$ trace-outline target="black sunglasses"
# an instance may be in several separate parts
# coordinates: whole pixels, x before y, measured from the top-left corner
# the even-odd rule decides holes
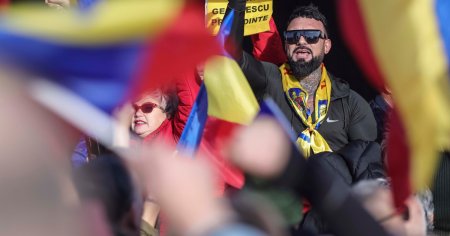
[[[302,36],[304,37],[305,41],[309,44],[313,44],[317,43],[320,39],[325,39],[327,38],[321,30],[290,30],[284,32],[284,36],[287,44],[297,44]]]
[[[140,106],[133,104],[133,107],[136,113],[139,109],[140,110],[144,113],[147,114],[152,112],[154,108],[157,108],[164,109],[160,106],[159,106],[156,104],[148,102],[149,103],[145,103]]]

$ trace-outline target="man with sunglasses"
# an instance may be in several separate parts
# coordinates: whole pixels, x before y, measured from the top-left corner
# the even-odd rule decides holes
[[[297,144],[306,157],[325,151],[338,151],[353,140],[373,141],[376,137],[376,123],[368,103],[358,94],[351,90],[347,82],[330,74],[323,63],[324,58],[330,51],[332,43],[328,35],[326,18],[318,11],[317,7],[311,5],[296,8],[289,18],[287,29],[284,33],[284,49],[288,61],[279,67],[273,64],[259,61],[247,53],[242,51],[242,47],[245,9],[246,0],[230,0],[227,15],[231,10],[235,10],[231,35],[227,43],[227,49],[240,64],[258,100],[262,100],[266,96],[272,97],[281,109],[290,122],[293,129],[298,135]]]
[[[328,167],[327,171],[334,172],[329,176],[349,176],[348,185],[358,180],[351,174],[361,166],[366,166],[368,173],[383,173],[379,146],[369,141],[374,141],[377,135],[375,119],[368,103],[358,94],[350,88],[347,82],[334,76],[328,72],[323,62],[325,55],[329,53],[332,46],[332,42],[328,34],[326,17],[313,5],[299,7],[293,11],[289,18],[287,29],[284,33],[284,52],[288,61],[279,67],[271,63],[259,61],[242,49],[246,0],[229,0],[227,15],[234,11],[233,25],[226,45],[226,49],[240,65],[256,97],[260,102],[268,95],[275,101],[289,121],[293,130],[297,135],[297,145],[305,157],[310,157],[309,160],[319,162]],[[327,226],[311,211],[303,217],[301,227],[317,233],[327,233]],[[276,31],[271,30],[275,37],[262,36],[269,39],[267,47],[259,45],[258,49],[265,48],[273,51],[260,53],[275,56],[280,54],[273,45],[281,45],[270,40],[277,40]],[[343,159],[340,154],[333,157],[326,157],[314,154],[325,152],[339,152],[341,149],[348,158]],[[377,159],[373,165],[368,164],[367,157],[372,160]],[[292,202],[283,202],[293,208],[297,206]],[[362,178],[374,178],[371,174]],[[289,221],[295,221],[291,214]],[[328,173],[320,173],[326,177]],[[309,210],[309,205],[303,211]]]

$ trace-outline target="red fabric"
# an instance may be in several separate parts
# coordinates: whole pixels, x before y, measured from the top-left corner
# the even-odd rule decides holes
[[[234,166],[227,160],[226,153],[222,152],[227,148],[229,140],[233,136],[234,132],[240,125],[212,117],[208,117],[205,128],[202,140],[199,148],[199,152],[210,161],[217,172],[220,176],[219,185],[219,195],[222,195],[225,189],[225,184],[226,184],[238,189],[242,188],[244,181],[244,177],[242,172],[238,168]]]
[[[142,64],[137,73],[137,78],[135,86],[132,90],[131,95],[140,94],[143,92],[166,86],[167,84],[171,84],[175,78],[179,78],[184,74],[188,72],[192,72],[197,66],[202,63],[209,57],[213,55],[219,55],[221,51],[221,47],[217,41],[207,30],[204,26],[204,15],[201,7],[188,4],[177,19],[175,19],[171,26],[161,36],[156,39],[150,39],[142,60]]]
[[[144,142],[152,142],[157,139],[169,145],[175,145],[176,143],[173,130],[172,123],[173,120],[168,120],[166,119],[158,128],[144,138]]]
[[[362,17],[360,8],[358,4],[358,0],[341,0],[338,4],[338,11],[341,28],[345,41],[370,80],[375,87],[380,91],[385,91],[386,86],[385,79],[380,69],[372,50],[367,32],[365,31],[364,18]],[[394,111],[389,122],[392,122],[390,126],[391,128],[388,140],[388,151],[387,153],[388,173],[391,178],[394,201],[397,208],[403,207],[403,203],[411,193],[411,186],[409,177],[410,165],[409,160],[410,156],[403,125],[397,111]]]
[[[410,154],[408,146],[405,139],[405,131],[399,115],[398,111],[394,108],[390,116],[390,125],[392,128],[390,132],[388,137],[387,156],[387,167],[388,173],[391,178],[391,182],[393,191],[394,203],[397,208],[400,208],[404,206],[404,202],[412,193],[411,189],[410,174]]]
[[[259,60],[264,61],[270,62],[279,66],[280,66],[287,61],[287,58],[283,46],[281,37],[278,31],[275,23],[272,17],[269,22],[270,27],[269,31],[253,35],[251,37],[253,44],[253,54],[255,58]]]
[[[181,78],[177,80],[175,84],[178,98],[179,99],[178,104],[177,112],[174,117],[173,127],[174,134],[177,138],[176,139],[177,143],[181,135],[186,124],[188,118],[190,114],[192,107],[194,104],[202,82],[201,80],[195,71],[193,71],[184,74]]]
[[[203,137],[199,148],[199,152],[210,161],[220,177],[218,185],[218,195],[223,195],[226,184],[238,189],[242,187],[244,182],[244,178],[242,172],[227,161],[225,155],[221,151],[225,149],[236,127],[241,127],[237,124],[228,122],[212,117],[208,117]],[[177,111],[173,119],[164,121],[161,126],[146,137],[143,142],[150,142],[157,139],[171,145],[176,145],[184,128],[201,85],[201,80],[194,71],[186,74],[176,81],[175,85],[179,102]]]
[[[0,0],[0,9],[6,8],[9,4],[9,0]]]

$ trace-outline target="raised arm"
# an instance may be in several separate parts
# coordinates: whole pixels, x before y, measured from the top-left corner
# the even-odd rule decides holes
[[[174,128],[174,135],[178,141],[185,126],[190,113],[200,88],[201,82],[202,82],[198,75],[196,71],[192,71],[191,73],[186,73],[183,77],[176,81],[176,91],[178,99],[178,104],[177,111],[175,114],[173,122]]]
[[[243,42],[244,30],[245,8],[246,0],[229,0],[227,11],[224,17],[228,16],[233,9],[234,11],[234,16],[232,25],[230,35],[226,42],[226,49],[229,54],[240,64],[241,68],[247,79],[257,99],[261,99],[267,87],[267,78],[265,69],[262,63],[254,58],[253,56],[243,51],[242,46]]]

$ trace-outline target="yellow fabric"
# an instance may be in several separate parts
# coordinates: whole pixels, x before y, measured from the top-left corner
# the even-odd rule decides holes
[[[24,5],[10,8],[6,14],[2,17],[2,27],[7,27],[10,31],[27,35],[31,35],[53,40],[64,43],[65,42],[73,44],[100,44],[127,41],[131,38],[141,39],[153,36],[159,33],[169,25],[175,18],[181,10],[183,4],[183,0],[128,0],[124,1],[103,1],[98,4],[86,14],[82,14],[74,8],[66,11],[57,11],[47,8],[38,7],[33,4],[29,5]]]
[[[291,105],[301,119],[304,125],[308,127],[300,134],[297,140],[297,144],[302,151],[306,158],[310,156],[310,155],[326,151],[332,151],[326,141],[317,130],[325,119],[329,106],[331,94],[331,82],[325,67],[324,65],[321,66],[322,70],[322,77],[316,92],[314,102],[314,111],[309,111],[307,108],[307,100],[310,95],[301,87],[299,80],[295,78],[292,74],[288,64],[286,63],[280,67],[282,78],[283,89]]]
[[[208,102],[208,115],[230,122],[247,125],[250,124],[256,115],[259,109],[258,103],[245,77],[238,64],[233,60],[224,56],[215,56],[206,63],[204,71],[204,82],[207,90]]]
[[[400,112],[405,128],[407,139],[411,152],[411,179],[416,190],[430,185],[438,159],[438,152],[449,146],[450,142],[450,88],[444,47],[442,43],[436,20],[434,1],[430,0],[360,0],[360,6],[372,47],[380,68],[392,92],[394,101]]]

